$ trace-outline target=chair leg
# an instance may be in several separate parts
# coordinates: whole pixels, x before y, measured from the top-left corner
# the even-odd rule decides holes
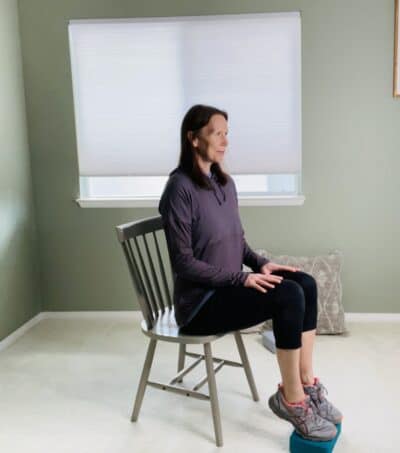
[[[183,369],[185,364],[185,360],[186,344],[179,344],[179,353],[177,371],[178,373]],[[180,383],[181,383],[183,379],[181,379],[177,381]]]
[[[259,397],[250,365],[246,351],[244,345],[243,340],[239,331],[233,333],[236,341],[239,353],[245,372],[252,395],[254,401],[259,401]]]
[[[139,384],[135,401],[134,408],[132,413],[131,420],[133,422],[137,421],[144,395],[153,360],[157,340],[151,338],[147,351],[147,352]]]
[[[215,376],[210,343],[204,343],[204,351],[206,366],[208,382],[210,398],[213,420],[216,441],[216,445],[219,447],[223,445],[222,431],[219,407],[216,384]]]

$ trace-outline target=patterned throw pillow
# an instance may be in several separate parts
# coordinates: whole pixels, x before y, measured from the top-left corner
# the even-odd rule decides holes
[[[257,250],[258,254],[267,258],[276,263],[295,266],[314,277],[317,283],[318,293],[318,309],[317,334],[338,334],[346,332],[344,312],[342,301],[342,289],[340,277],[340,272],[343,258],[342,253],[338,251],[334,251],[326,255],[311,257],[297,257],[285,255],[275,256],[264,250]],[[272,320],[249,329],[244,332],[259,331],[272,328]]]

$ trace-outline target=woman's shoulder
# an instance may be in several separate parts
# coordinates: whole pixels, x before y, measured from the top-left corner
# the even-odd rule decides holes
[[[188,175],[178,167],[170,173],[169,177],[160,199],[159,210],[161,212],[172,206],[178,207],[179,206],[193,206],[195,198],[195,191],[194,184]]]
[[[225,173],[227,180],[227,185],[230,185],[235,186],[235,183],[233,178],[232,177],[232,176],[227,173]]]
[[[171,191],[181,193],[181,194],[186,193],[192,193],[195,187],[193,182],[191,179],[181,168],[178,167],[170,173],[169,178],[166,185],[165,191]]]
[[[225,188],[235,191],[236,191],[236,185],[234,180],[232,176],[227,173],[225,173],[227,181],[225,185]]]

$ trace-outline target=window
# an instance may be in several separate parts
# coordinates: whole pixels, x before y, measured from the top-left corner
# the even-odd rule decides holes
[[[236,181],[240,199],[282,195],[299,195],[301,164],[301,119],[300,14],[287,13],[209,16],[116,20],[70,21],[69,31],[79,169],[81,184],[81,198],[98,199],[140,199],[143,203],[159,197],[168,175],[177,164],[179,152],[179,128],[183,115],[191,105],[198,103],[213,104],[229,113],[230,143],[225,167]]]

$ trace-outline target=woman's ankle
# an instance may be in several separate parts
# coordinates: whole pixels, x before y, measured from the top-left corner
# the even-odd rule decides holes
[[[307,386],[311,386],[315,384],[315,377],[311,375],[307,374],[303,374],[305,375],[301,375],[301,380],[302,384]]]
[[[296,391],[288,391],[282,386],[280,386],[280,389],[283,395],[284,402],[290,405],[303,403],[302,402],[306,399],[306,395],[302,389],[300,391],[300,389]]]

